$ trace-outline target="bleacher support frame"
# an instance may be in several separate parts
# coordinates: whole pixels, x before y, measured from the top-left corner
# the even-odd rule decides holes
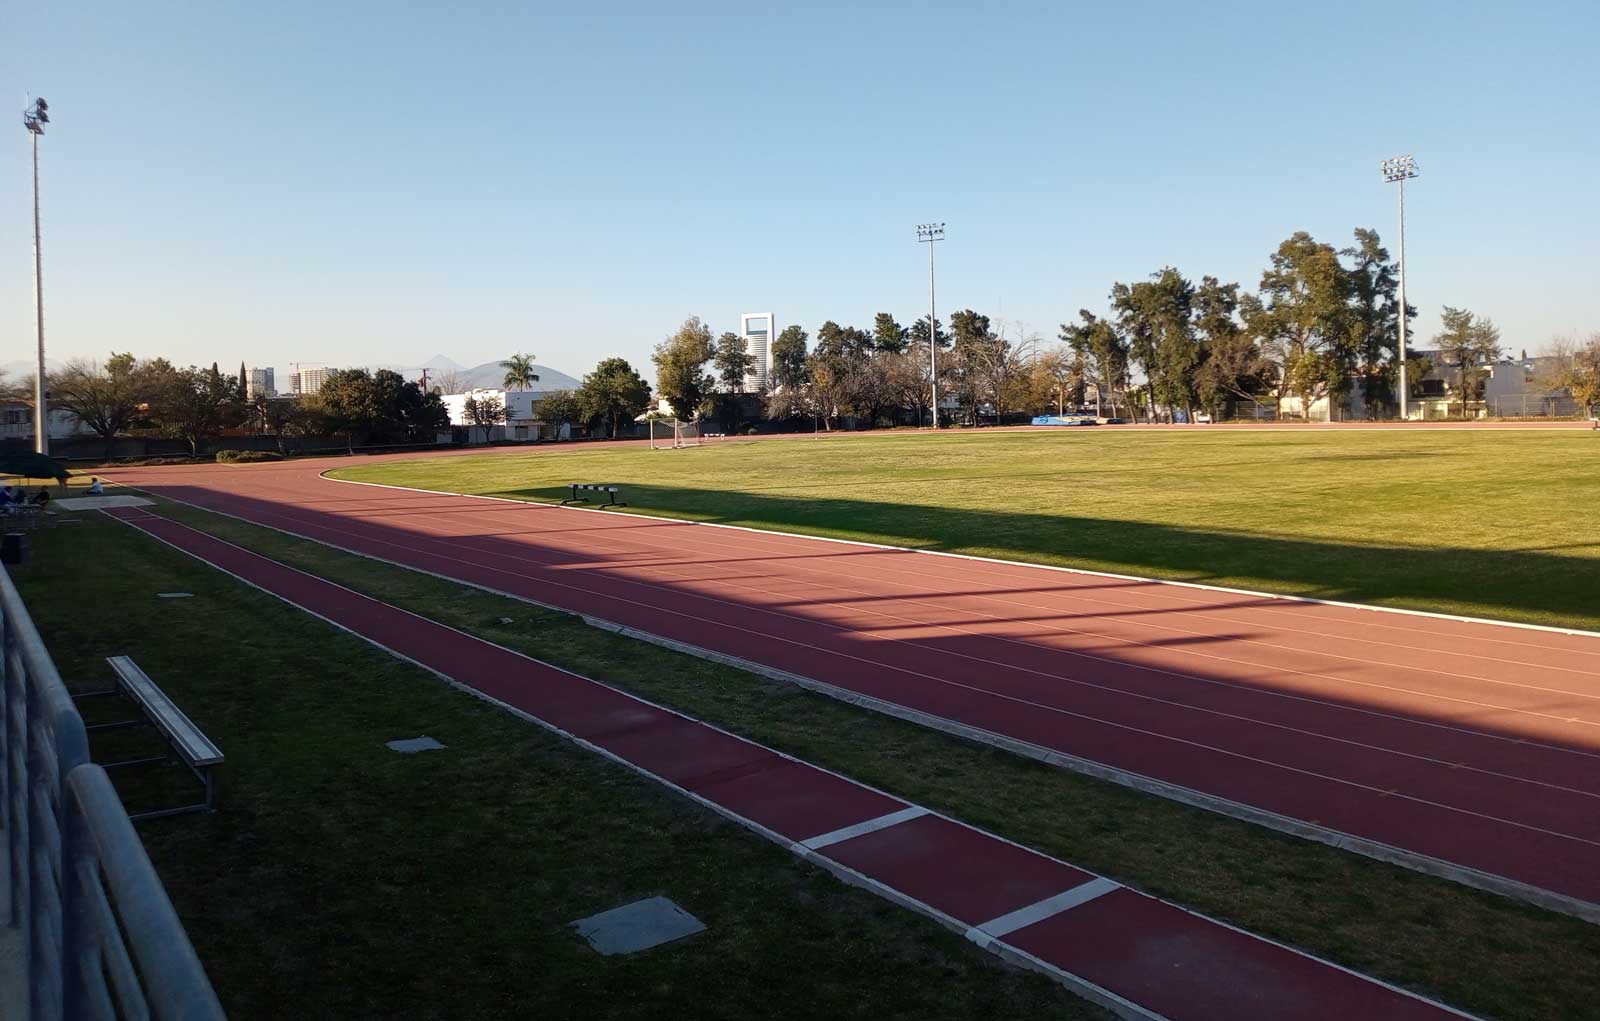
[[[0,1016],[40,1021],[139,1016],[220,1021],[225,1015],[203,968],[125,810],[104,770],[90,761],[86,728],[9,575],[0,569],[0,850],[4,865],[0,885],[0,977]]]

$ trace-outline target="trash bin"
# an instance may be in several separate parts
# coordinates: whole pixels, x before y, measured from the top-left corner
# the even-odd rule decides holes
[[[13,533],[4,533],[0,540],[0,563],[11,565],[20,565],[28,561],[29,551],[28,536],[23,533]]]

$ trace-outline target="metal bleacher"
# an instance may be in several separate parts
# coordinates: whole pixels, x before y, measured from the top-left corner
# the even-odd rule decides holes
[[[208,1021],[225,1017],[203,968],[125,810],[103,769],[90,761],[85,726],[8,574],[0,572],[0,839],[0,1017],[40,1021],[148,1017]]]

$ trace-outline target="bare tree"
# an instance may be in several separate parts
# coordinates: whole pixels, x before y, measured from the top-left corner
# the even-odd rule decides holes
[[[997,425],[1002,422],[1007,408],[1025,400],[1026,381],[1030,371],[1030,364],[1039,341],[1038,333],[1030,333],[1022,323],[1009,323],[1001,318],[996,323],[994,333],[986,342],[974,346],[972,355],[984,394],[995,409]],[[1013,332],[1016,338],[1014,342],[1006,338],[1007,332]]]
[[[450,369],[441,372],[434,376],[431,389],[435,392],[442,394],[452,394],[463,393],[469,388],[466,375],[458,370]]]

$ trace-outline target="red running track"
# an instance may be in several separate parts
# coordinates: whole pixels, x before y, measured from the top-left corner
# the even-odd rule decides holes
[[[142,509],[107,511],[154,537],[468,688],[696,800],[845,878],[965,933],[973,942],[1010,960],[1048,972],[1068,987],[1130,1018],[1340,1021],[1352,1017],[1406,1021],[1434,1021],[1467,1015],[1190,912],[643,700],[314,577]]]
[[[830,685],[846,694],[1162,792],[1589,917],[1600,918],[1600,637],[1363,609],[649,518],[336,482],[317,474],[346,460],[268,466],[131,469],[107,473],[121,482],[344,548],[584,614],[669,640]]]

